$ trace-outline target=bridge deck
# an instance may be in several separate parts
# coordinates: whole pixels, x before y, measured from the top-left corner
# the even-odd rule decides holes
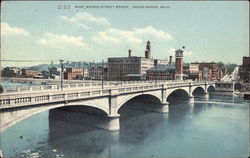
[[[50,103],[59,102],[73,100],[82,99],[112,95],[119,95],[134,92],[145,91],[149,91],[163,89],[168,89],[184,87],[204,85],[205,84],[211,84],[215,82],[173,82],[175,83],[168,82],[162,83],[160,82],[156,84],[154,83],[129,84],[123,85],[115,85],[107,86],[103,89],[100,87],[87,87],[89,88],[76,87],[68,89],[64,89],[63,91],[57,90],[52,90],[30,91],[23,92],[7,93],[2,93],[0,100],[0,109],[12,108],[16,107],[32,105]]]

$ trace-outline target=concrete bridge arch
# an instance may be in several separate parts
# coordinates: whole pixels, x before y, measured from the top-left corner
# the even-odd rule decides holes
[[[192,97],[193,92],[197,89],[203,89],[207,94],[209,87],[214,87],[213,83],[208,85],[207,83],[191,83],[185,82],[183,83],[177,83],[153,85],[152,84],[142,85],[134,85],[126,87],[121,87],[101,90],[101,89],[90,90],[88,91],[81,90],[69,92],[60,92],[41,94],[42,93],[31,94],[16,96],[15,95],[11,96],[1,97],[0,102],[0,114],[1,120],[0,125],[1,131],[31,116],[44,111],[48,110],[62,107],[79,106],[90,107],[98,109],[104,112],[108,118],[112,118],[111,125],[104,126],[107,130],[119,130],[119,116],[118,111],[125,103],[134,98],[140,96],[147,96],[152,97],[158,100],[162,105],[162,107],[167,107],[168,101],[168,97],[177,92],[183,92],[185,96]],[[165,112],[169,109],[163,108]]]
[[[208,85],[207,92],[211,92],[215,91],[215,86],[213,85]]]
[[[68,103],[70,104],[65,103],[61,103],[42,105],[37,105],[32,107],[31,109],[27,107],[22,107],[15,109],[9,109],[4,111],[6,112],[2,113],[0,111],[1,119],[1,123],[7,122],[3,125],[1,124],[1,129],[0,131],[4,131],[3,130],[8,128],[17,123],[22,121],[39,113],[50,110],[65,107],[77,106],[88,107],[102,111],[105,115],[109,115],[109,111],[108,109],[101,106],[98,106],[98,104],[91,105],[87,103],[81,102],[77,102],[79,103]]]
[[[197,87],[193,89],[192,94],[193,96],[199,94],[205,94],[206,92],[205,88],[201,86],[197,86]]]
[[[6,112],[0,112],[1,118],[1,123],[0,132],[12,126],[17,123],[22,121],[28,118],[37,114],[48,110],[53,109],[59,108],[65,106],[65,104],[52,104],[48,105],[41,105],[35,106],[31,109],[27,107],[23,107],[14,109],[8,109],[4,111]]]
[[[101,111],[106,115],[110,114],[109,113],[109,111],[106,107],[102,106],[94,105],[90,105],[83,103],[68,103],[70,104],[66,104],[66,106],[61,106],[64,107],[68,107],[69,108],[73,106],[76,107],[74,106],[78,107],[82,107],[91,108],[94,110],[95,109]]]
[[[120,96],[117,98],[117,102],[116,113],[118,113],[118,110],[126,103],[134,98],[141,96],[145,96],[152,97],[158,100],[160,104],[161,102],[162,104],[162,101],[161,92],[155,91],[151,91],[153,92],[142,92],[138,94],[133,94],[127,95],[123,97],[124,96]]]

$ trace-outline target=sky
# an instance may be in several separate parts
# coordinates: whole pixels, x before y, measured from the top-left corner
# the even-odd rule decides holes
[[[172,55],[174,56],[174,51],[185,46],[184,58],[184,62],[220,62],[242,64],[242,56],[249,56],[249,3],[246,1],[177,1],[126,1],[120,2],[116,1],[100,2],[90,1],[82,2],[52,1],[3,1],[1,7],[1,60],[52,60],[56,63],[60,59],[67,61],[91,61],[100,62],[102,59],[107,60],[108,57],[124,57],[128,55],[127,51],[131,48],[133,56],[144,56],[147,41],[151,41],[151,54],[154,59],[165,59]],[[40,64],[43,62],[11,62],[1,61],[2,67],[9,66],[24,66]]]

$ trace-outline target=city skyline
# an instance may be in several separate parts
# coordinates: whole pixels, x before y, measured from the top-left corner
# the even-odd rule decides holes
[[[166,59],[171,55],[174,56],[174,50],[185,46],[184,58],[184,62],[194,62],[199,61],[232,63],[241,64],[242,60],[242,56],[249,56],[249,27],[248,2],[174,2],[170,1],[162,2],[88,2],[2,2],[1,33],[1,54],[2,60],[38,60],[59,60],[60,58],[71,61],[93,61],[98,62],[109,57],[122,57],[127,56],[127,50],[132,49],[132,55],[143,57],[147,40],[151,41],[153,58]],[[30,66],[35,63],[17,63],[1,62],[2,67],[7,66]],[[156,6],[159,8],[146,8],[146,6]],[[95,8],[80,8],[89,5]],[[119,5],[126,8],[114,8]]]

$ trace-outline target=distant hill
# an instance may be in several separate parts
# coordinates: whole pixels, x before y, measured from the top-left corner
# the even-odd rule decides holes
[[[101,62],[97,63],[91,62],[66,62],[65,64],[64,62],[64,67],[67,68],[86,68],[97,67],[101,67],[102,65],[102,63]],[[39,64],[41,65],[30,66],[32,67],[27,67],[25,68],[30,68],[40,70],[38,71],[48,70],[48,68],[55,67],[59,68],[62,66],[59,64],[52,64],[54,65],[48,64]],[[107,63],[104,63],[103,66],[106,67]]]

